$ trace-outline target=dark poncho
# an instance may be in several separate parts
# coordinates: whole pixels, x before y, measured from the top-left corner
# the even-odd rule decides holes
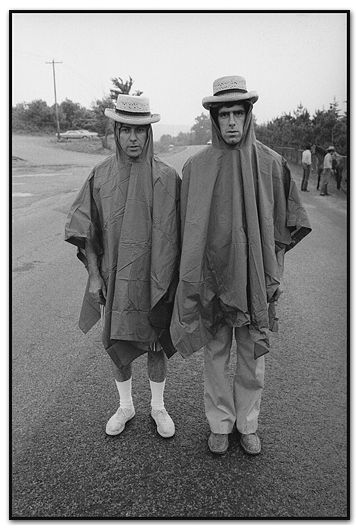
[[[235,327],[248,326],[251,337],[255,343],[255,358],[269,351],[268,329],[277,330],[272,308],[279,293],[278,287],[283,273],[284,252],[290,249],[311,230],[307,215],[300,201],[297,189],[286,163],[281,156],[256,140],[253,129],[251,108],[245,120],[243,137],[239,145],[229,146],[223,141],[218,126],[212,117],[213,144],[187,161],[184,167],[181,198],[182,234],[182,250],[179,280],[171,326],[172,340],[178,351],[185,357],[198,350],[209,342],[221,326],[227,324]]]
[[[179,248],[179,198],[180,180],[175,170],[153,156],[152,131],[150,126],[143,153],[136,159],[128,158],[117,142],[117,154],[108,158],[94,168],[79,193],[68,215],[64,239],[78,247],[78,256],[86,266],[85,241],[90,239],[98,256],[99,271],[105,282],[107,290],[103,336],[104,346],[119,367],[128,363],[152,342],[161,341],[169,356],[173,351],[168,332],[178,272]],[[95,303],[89,295],[87,285],[79,321],[80,328],[86,333],[100,318],[100,305]],[[140,348],[131,346],[134,341]]]

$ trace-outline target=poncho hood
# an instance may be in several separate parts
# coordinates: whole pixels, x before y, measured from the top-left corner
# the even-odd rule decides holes
[[[123,150],[119,141],[119,137],[120,129],[126,124],[115,122],[114,125],[114,139],[116,147],[116,155],[119,165],[130,165],[134,163],[139,163],[138,164],[147,162],[150,163],[152,159],[154,154],[153,143],[153,134],[151,125],[143,125],[141,126],[147,129],[147,137],[141,154],[137,158],[129,157]]]
[[[239,150],[250,147],[256,141],[253,124],[253,116],[252,112],[253,106],[252,104],[247,102],[243,105],[246,110],[246,116],[244,125],[243,130],[243,134],[241,139],[239,143],[235,145],[230,145],[225,142],[221,134],[219,126],[214,116],[218,114],[213,112],[215,111],[210,110],[210,116],[212,127],[212,146],[217,149],[229,151],[234,151]]]
[[[269,311],[269,305],[276,300],[283,271],[283,254],[311,230],[309,222],[286,163],[278,154],[257,141],[254,134],[251,107],[247,112],[242,139],[238,145],[232,146],[226,144],[222,138],[219,128],[212,116],[212,146],[205,149],[189,160],[184,167],[181,198],[182,230],[183,239],[179,281],[171,327],[171,333],[174,345],[183,356],[188,356],[208,343],[222,325],[239,326],[246,325],[255,344],[255,358],[269,351],[269,328],[276,327],[276,321]]]

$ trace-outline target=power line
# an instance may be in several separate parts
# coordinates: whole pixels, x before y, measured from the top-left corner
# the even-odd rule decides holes
[[[57,138],[59,141],[60,137],[60,130],[59,121],[58,108],[57,99],[56,88],[55,69],[55,64],[62,64],[62,62],[57,61],[57,62],[52,59],[52,61],[46,61],[46,64],[52,64],[53,76],[54,88],[55,108],[56,115],[57,129]]]

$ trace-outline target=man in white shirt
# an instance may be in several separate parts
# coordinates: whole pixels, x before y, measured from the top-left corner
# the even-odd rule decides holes
[[[310,145],[306,145],[305,149],[302,154],[302,155],[303,177],[301,187],[301,191],[304,191],[309,192],[307,188],[308,184],[309,176],[310,176],[311,164],[312,163]]]
[[[328,196],[329,194],[327,191],[328,184],[329,184],[333,173],[332,168],[332,163],[334,156],[335,150],[333,146],[328,146],[327,153],[324,158],[323,167],[323,171],[321,177],[321,184],[320,196]]]

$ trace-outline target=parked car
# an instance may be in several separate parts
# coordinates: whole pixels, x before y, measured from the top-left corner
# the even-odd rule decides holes
[[[78,129],[80,130],[70,130],[66,132],[62,133],[60,133],[60,137],[64,139],[81,139],[85,138],[86,139],[96,137],[98,137],[98,133],[82,129]]]

